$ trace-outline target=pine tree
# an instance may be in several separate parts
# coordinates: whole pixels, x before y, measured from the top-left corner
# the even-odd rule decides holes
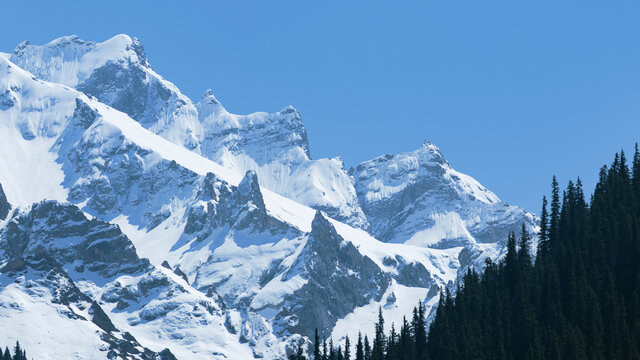
[[[328,359],[331,360],[337,360],[336,355],[336,353],[333,341],[334,340],[330,339],[329,344],[329,352]]]
[[[350,340],[348,336],[346,336],[345,339],[345,345],[344,356],[344,360],[351,360],[351,345]]]
[[[515,235],[512,231],[508,236],[507,245],[507,252],[505,256],[505,260],[504,265],[505,270],[506,282],[507,286],[513,289],[516,285],[518,269],[518,256],[516,244],[516,239]]]
[[[632,167],[633,176],[632,177],[632,185],[635,201],[636,211],[640,213],[640,151],[637,142],[635,145],[635,149]]]
[[[321,359],[320,348],[320,341],[319,337],[318,328],[316,327],[315,331],[314,346],[314,350],[313,359],[315,360],[319,360]]]
[[[370,345],[369,340],[367,335],[365,335],[364,342],[364,359],[367,360],[371,360],[372,358],[372,350]]]
[[[416,358],[416,347],[414,338],[412,333],[411,326],[405,317],[403,317],[403,321],[400,333],[399,344],[400,352],[402,360],[406,359],[408,360]],[[426,328],[425,331],[426,334]],[[426,344],[426,338],[425,341]]]
[[[540,229],[538,237],[539,237],[538,247],[537,258],[544,258],[548,253],[550,248],[548,240],[548,230],[549,222],[547,210],[547,201],[546,196],[543,196],[543,202],[541,214],[540,219]]]
[[[378,320],[375,325],[375,335],[374,339],[372,356],[372,360],[383,360],[384,356],[385,341],[384,328],[384,320],[382,312],[382,308],[380,305],[378,315]]]
[[[324,360],[328,360],[328,355],[329,357],[327,346],[326,337],[323,341],[322,350],[322,359]]]
[[[398,335],[395,329],[394,323],[392,323],[390,332],[387,338],[385,354],[385,360],[397,360],[399,355],[398,352]]]
[[[548,239],[550,247],[553,247],[556,240],[559,235],[560,215],[560,211],[561,209],[560,204],[559,189],[559,185],[557,181],[555,174],[552,180],[552,188],[551,211],[549,225],[549,234]]]
[[[416,353],[419,358],[424,355],[426,351],[427,340],[426,327],[425,309],[423,303],[419,302],[417,307],[417,311],[414,312],[415,315],[413,325],[414,338]]]
[[[531,257],[530,253],[531,251],[530,242],[530,238],[524,223],[522,223],[521,235],[520,244],[518,252],[518,258],[521,266],[527,266],[527,267],[531,265]]]
[[[16,360],[23,360],[22,357],[22,350],[20,346],[19,341],[16,341],[16,344],[14,348],[14,355],[13,359]]]
[[[3,360],[12,360],[12,356],[11,355],[8,347],[5,347],[4,355],[3,356]]]
[[[363,345],[361,332],[359,332],[358,335],[358,340],[356,346],[356,351],[355,360],[365,360],[364,351]]]

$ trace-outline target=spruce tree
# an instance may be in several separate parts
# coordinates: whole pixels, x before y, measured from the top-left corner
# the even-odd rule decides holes
[[[14,355],[13,359],[16,360],[22,360],[22,350],[20,346],[19,341],[16,341],[16,345],[14,347]]]
[[[632,180],[632,185],[635,202],[636,211],[640,213],[640,151],[637,142],[635,145],[635,149],[632,167],[632,173],[633,171]]]
[[[314,360],[318,360],[321,359],[320,346],[320,342],[318,330],[317,326],[315,330],[314,345],[314,351],[313,356]]]
[[[330,339],[329,344],[329,352],[328,359],[331,360],[337,360],[336,355],[336,353],[333,341],[334,340]]]
[[[423,303],[418,301],[417,311],[414,312],[416,315],[414,319],[413,327],[415,347],[417,356],[420,357],[424,355],[426,351],[427,340],[426,327],[425,309]]]
[[[530,238],[524,223],[522,223],[521,235],[519,248],[518,253],[518,258],[521,266],[527,266],[527,267],[531,265],[531,257],[530,253],[531,251],[530,242]]]
[[[559,189],[559,185],[557,181],[555,174],[552,180],[552,187],[551,210],[549,224],[549,233],[548,240],[551,248],[559,235],[560,215],[561,206],[560,202]]]
[[[505,261],[504,265],[506,278],[506,285],[513,289],[516,285],[518,269],[518,255],[516,243],[516,239],[515,235],[512,231],[508,236],[507,245],[507,252],[505,256]]]
[[[345,339],[344,359],[345,360],[351,360],[351,345],[350,340],[348,336],[346,336]]]
[[[326,338],[323,340],[322,351],[322,359],[324,360],[328,360],[328,352]]]
[[[385,341],[384,328],[384,320],[382,312],[382,308],[380,305],[378,315],[378,319],[375,325],[375,335],[374,339],[372,356],[372,360],[383,360],[384,356]]]
[[[364,359],[367,360],[371,360],[372,358],[372,351],[369,340],[367,335],[365,335],[364,342]]]
[[[540,230],[538,236],[539,240],[538,244],[537,259],[544,258],[548,254],[550,247],[548,241],[548,231],[549,222],[547,210],[547,201],[546,196],[543,196],[542,209],[540,219]]]
[[[358,340],[356,345],[356,349],[355,360],[365,360],[364,353],[364,349],[363,345],[361,332],[359,332],[358,335]]]
[[[405,317],[403,317],[403,321],[400,333],[399,343],[400,353],[402,354],[403,358],[408,360],[416,357],[416,349],[414,337],[411,328],[411,326]],[[425,331],[426,334],[426,328]],[[426,344],[426,338],[425,341]]]

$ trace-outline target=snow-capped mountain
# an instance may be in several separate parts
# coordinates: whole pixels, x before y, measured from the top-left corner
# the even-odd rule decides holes
[[[41,47],[22,43],[8,59],[0,54],[0,267],[0,318],[17,323],[16,332],[0,327],[2,338],[22,341],[40,359],[51,355],[43,342],[28,342],[34,312],[83,334],[81,359],[96,351],[103,358],[135,347],[128,357],[171,356],[181,358],[282,359],[299,346],[306,347],[315,328],[337,340],[352,331],[354,325],[369,330],[381,305],[389,322],[399,322],[420,299],[430,308],[437,303],[439,290],[452,285],[467,266],[481,266],[485,257],[499,257],[503,249],[502,234],[526,224],[532,229],[536,219],[519,208],[507,205],[473,179],[454,170],[430,143],[413,153],[381,157],[362,164],[349,176],[338,159],[310,160],[308,139],[299,113],[291,107],[274,114],[259,113],[243,116],[229,114],[209,91],[196,105],[151,69],[139,42],[122,34],[102,43],[85,42],[74,37],[61,38]],[[77,293],[73,301],[57,303],[58,282]],[[38,267],[43,256],[51,266]]]
[[[520,208],[503,202],[494,194],[472,178],[453,169],[435,145],[426,142],[416,151],[393,155],[384,155],[358,165],[354,174],[358,196],[363,209],[371,225],[371,234],[383,241],[438,248],[460,246],[470,242],[491,243],[505,239],[515,224],[526,224],[530,231],[535,231],[536,217]]]
[[[228,112],[213,95],[212,91],[207,91],[197,105],[179,91],[177,87],[152,70],[140,42],[125,35],[118,35],[102,43],[86,42],[74,36],[59,38],[43,46],[35,46],[23,41],[13,52],[9,60],[39,78],[73,87],[130,116],[144,127],[174,143],[181,145],[221,164],[241,176],[248,170],[255,170],[266,188],[306,205],[325,211],[333,217],[363,228],[367,226],[366,220],[359,207],[352,182],[339,159],[327,159],[311,160],[306,132],[299,113],[291,106],[275,114],[255,113],[248,115],[235,115]]]

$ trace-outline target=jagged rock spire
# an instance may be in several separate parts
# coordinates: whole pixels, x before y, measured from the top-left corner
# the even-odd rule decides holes
[[[7,199],[1,184],[0,185],[0,220],[5,220],[8,214],[11,209],[11,206]]]
[[[238,199],[242,202],[252,202],[259,210],[265,211],[266,209],[263,198],[258,181],[258,178],[256,172],[252,170],[248,170],[238,186]]]

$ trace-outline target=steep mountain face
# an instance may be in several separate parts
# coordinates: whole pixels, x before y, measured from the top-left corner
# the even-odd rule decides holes
[[[506,241],[508,232],[517,230],[523,222],[531,232],[535,230],[536,218],[519,207],[509,205],[501,201],[497,196],[470,177],[454,170],[444,158],[438,148],[426,141],[423,146],[416,151],[394,155],[385,155],[358,165],[354,174],[358,196],[363,209],[371,224],[371,231],[374,236],[384,241],[436,248],[447,248],[479,244],[487,244]]]
[[[73,37],[62,38],[40,47],[22,43],[11,56],[20,66],[0,55],[0,238],[3,287],[0,291],[0,315],[15,319],[48,306],[59,290],[43,280],[51,270],[33,270],[44,255],[84,297],[80,305],[62,304],[86,319],[69,321],[59,315],[68,310],[42,310],[41,324],[56,320],[82,333],[87,354],[97,348],[104,355],[137,349],[130,357],[160,354],[166,346],[177,358],[282,359],[300,346],[307,348],[315,327],[324,335],[340,339],[358,324],[365,331],[371,329],[380,305],[388,321],[399,323],[421,298],[430,310],[437,302],[439,291],[453,285],[469,265],[481,268],[486,257],[497,258],[503,252],[502,233],[518,229],[522,220],[532,229],[535,219],[519,208],[506,205],[471,178],[453,170],[433,145],[427,144],[416,152],[378,158],[359,165],[350,178],[339,159],[311,160],[306,132],[298,111],[289,107],[275,114],[257,113],[244,116],[229,114],[209,91],[196,106],[150,68],[139,41],[123,35],[101,43],[88,43]],[[16,333],[28,334],[35,329],[22,317]],[[33,292],[22,277],[26,273],[43,291]],[[23,298],[23,312],[14,312],[8,304]],[[101,326],[91,322],[93,315],[75,309],[93,309]],[[26,344],[30,350],[47,351],[38,344]]]
[[[341,318],[352,312],[354,308],[363,306],[372,301],[379,301],[391,283],[392,277],[375,264],[368,256],[361,254],[351,242],[346,242],[336,231],[334,227],[319,211],[313,219],[310,232],[300,254],[291,267],[281,276],[285,281],[294,276],[302,276],[306,283],[292,293],[285,296],[284,301],[276,318],[281,326],[288,331],[312,336],[316,327],[323,329],[330,328]],[[352,276],[355,272],[359,276]],[[334,301],[340,297],[341,301]]]
[[[83,41],[76,36],[61,37],[43,46],[35,46],[26,41],[20,44],[11,55],[10,60],[22,68],[34,74],[37,78],[73,87],[127,114],[138,121],[146,128],[190,149],[197,149],[202,138],[201,130],[196,110],[192,102],[171,83],[165,80],[151,69],[140,42],[125,35],[119,35],[101,43]]]
[[[43,342],[60,357],[100,357],[130,359],[176,359],[168,349],[157,353],[144,347],[128,332],[119,330],[99,303],[100,298],[94,289],[102,282],[114,281],[119,284],[118,275],[142,275],[151,276],[152,267],[147,260],[138,258],[132,243],[114,226],[98,220],[90,220],[75,206],[49,201],[36,204],[28,211],[15,213],[0,233],[1,282],[0,302],[10,306],[1,308],[0,315],[16,327],[2,327],[3,338],[11,338],[20,327],[29,328],[29,336],[19,340],[24,343]],[[51,321],[55,322],[56,332],[42,324],[54,325]],[[138,303],[143,312],[148,304]],[[128,304],[120,306],[121,310],[129,308]],[[65,337],[59,337],[60,332],[66,332]],[[142,281],[135,286],[144,286]]]
[[[8,215],[10,210],[11,210],[11,206],[7,200],[7,199],[1,184],[0,185],[0,221],[6,219],[7,215]]]
[[[10,60],[41,79],[71,86],[128,115],[144,127],[174,143],[181,145],[221,164],[242,176],[248,170],[255,170],[266,188],[306,205],[325,211],[333,217],[360,227],[367,227],[366,220],[359,207],[352,182],[339,159],[311,160],[306,132],[299,113],[291,106],[275,114],[257,113],[243,116],[231,114],[216,100],[211,91],[207,91],[197,106],[173,85],[152,70],[139,41],[126,35],[118,35],[102,43],[86,42],[74,36],[60,38],[42,46],[35,46],[23,41],[12,53]]]

